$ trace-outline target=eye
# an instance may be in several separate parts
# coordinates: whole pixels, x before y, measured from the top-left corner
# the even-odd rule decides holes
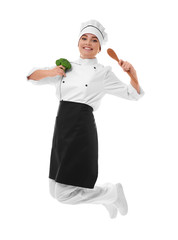
[[[98,42],[98,40],[94,39],[93,42]]]
[[[83,39],[84,41],[88,39],[86,37],[82,37],[82,41]]]

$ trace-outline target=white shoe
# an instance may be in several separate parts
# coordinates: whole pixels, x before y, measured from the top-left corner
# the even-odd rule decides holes
[[[105,206],[109,213],[111,219],[112,218],[113,219],[117,217],[118,210],[116,206],[113,204],[102,204]]]
[[[124,193],[122,186],[119,182],[118,184],[116,184],[117,191],[118,195],[117,199],[114,203],[114,206],[117,207],[121,215],[126,215],[128,211],[128,207],[126,199]]]

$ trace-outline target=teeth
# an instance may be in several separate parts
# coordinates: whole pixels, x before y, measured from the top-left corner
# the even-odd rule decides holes
[[[86,48],[83,49],[90,50],[92,49],[90,48],[84,47]]]

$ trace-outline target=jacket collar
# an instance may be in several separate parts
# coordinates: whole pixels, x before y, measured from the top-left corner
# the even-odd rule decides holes
[[[93,65],[98,63],[97,58],[88,59],[84,59],[80,57],[76,62],[77,64],[84,65]]]

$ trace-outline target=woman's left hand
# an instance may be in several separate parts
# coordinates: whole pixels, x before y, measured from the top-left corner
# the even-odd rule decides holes
[[[121,58],[119,61],[119,64],[125,72],[130,72],[130,73],[133,77],[134,79],[138,81],[138,80],[137,76],[136,71],[132,65],[128,62],[127,61],[123,61]]]
[[[131,82],[132,86],[136,89],[138,93],[140,93],[140,89],[139,85],[136,71],[132,65],[128,62],[127,61],[123,61],[121,58],[118,63],[119,63],[119,64],[122,68],[123,70],[129,74],[131,78]]]

